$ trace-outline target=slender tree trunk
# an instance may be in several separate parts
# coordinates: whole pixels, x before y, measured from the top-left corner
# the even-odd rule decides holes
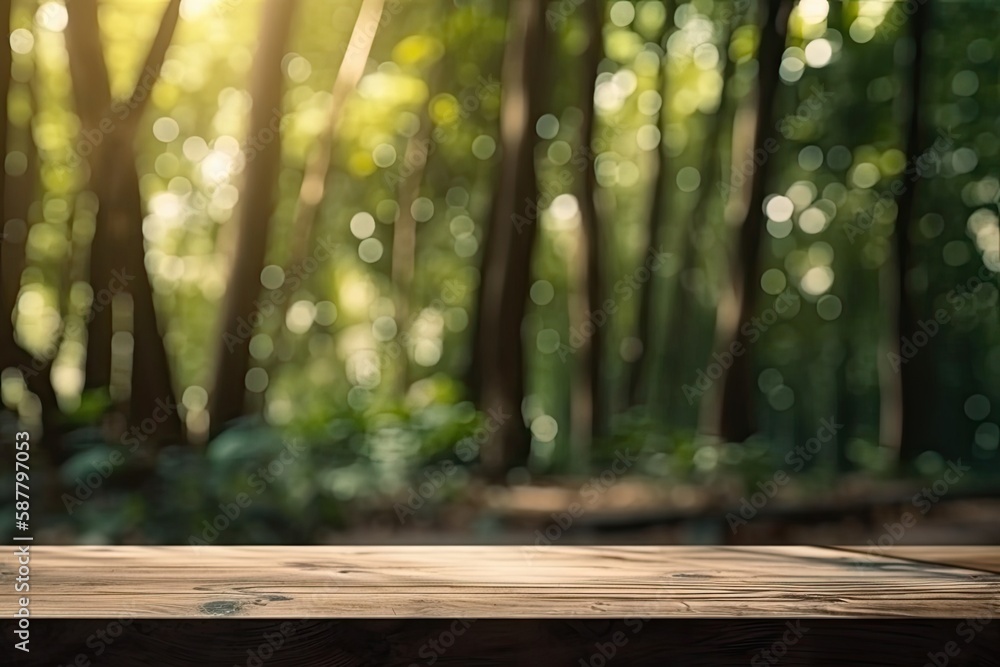
[[[738,243],[731,257],[730,288],[720,296],[716,326],[716,347],[718,354],[727,353],[734,345],[743,344],[739,328],[752,317],[755,311],[757,294],[756,277],[764,224],[763,206],[771,160],[765,160],[751,176],[748,207],[738,233]],[[777,145],[774,111],[779,82],[779,66],[786,42],[787,26],[794,0],[766,0],[758,59],[757,108],[753,148],[770,153],[768,148]],[[706,413],[710,417],[702,429],[730,442],[743,442],[755,431],[752,372],[752,354],[734,355],[733,362],[717,382],[719,394],[718,407],[711,406]]]
[[[137,76],[128,104],[132,112],[125,122],[120,137],[124,144],[121,148],[121,164],[126,165],[120,176],[121,194],[108,203],[116,209],[115,236],[121,236],[126,265],[136,281],[127,288],[132,297],[132,334],[134,341],[129,411],[129,423],[134,426],[155,415],[165,414],[164,418],[158,420],[157,437],[166,440],[177,438],[183,431],[177,409],[170,364],[156,311],[152,284],[145,266],[146,249],[142,229],[143,214],[138,172],[136,168],[134,142],[137,128],[158,79],[180,15],[180,0],[171,0],[163,14],[158,31],[150,46],[142,69]]]
[[[275,120],[280,119],[283,84],[281,62],[287,48],[298,0],[267,0],[264,5],[260,43],[255,58],[251,91],[253,101],[248,133],[261,147],[246,167],[241,206],[235,223],[237,237],[227,293],[224,301],[210,404],[210,434],[218,434],[230,421],[244,415],[246,403],[245,377],[249,367],[249,337],[237,334],[241,322],[249,323],[267,314],[265,309],[258,313],[254,302],[260,293],[260,274],[264,266],[271,219],[276,205],[275,188],[281,160],[280,131],[275,131]]]
[[[393,228],[391,278],[395,303],[395,317],[399,336],[410,326],[412,290],[416,260],[417,224],[411,209],[419,194],[427,164],[433,123],[428,112],[429,98],[420,116],[420,130],[407,141],[403,164],[413,170],[398,184],[397,198],[399,214]],[[409,385],[409,374],[408,351],[404,349],[396,363],[395,376],[395,389],[403,396]]]
[[[26,245],[31,223],[30,217],[31,206],[37,194],[37,186],[39,175],[39,161],[38,150],[33,135],[32,123],[29,119],[28,125],[19,132],[15,132],[8,143],[8,153],[13,148],[13,140],[20,134],[21,146],[27,158],[25,170],[21,175],[5,175],[6,191],[2,201],[4,221],[9,226],[2,230],[5,234],[5,244],[2,259],[5,273],[13,279],[4,282],[5,297],[11,305],[17,300],[20,290],[20,278],[26,266]],[[33,83],[28,83],[32,103],[32,115],[37,109]],[[8,122],[7,131],[16,129]]]
[[[0,289],[0,334],[0,359],[4,368],[10,365],[15,340],[12,321],[13,307],[20,289],[20,267],[9,250],[12,240],[15,236],[26,237],[26,220],[20,222],[25,226],[24,234],[18,234],[17,221],[13,221],[7,209],[8,196],[6,175],[0,175],[0,200],[4,213],[3,224],[0,228]],[[1,0],[0,5],[0,28],[8,41],[0,46],[0,149],[5,157],[8,151],[8,98],[11,82],[12,53],[9,43],[9,37],[11,30],[11,0]]]
[[[365,31],[369,26],[378,24],[384,7],[384,0],[366,0],[361,8],[332,89],[328,116],[306,168],[298,199],[292,226],[293,240],[292,250],[288,267],[295,267],[305,259],[315,226],[317,214],[326,193],[336,135],[347,99],[356,88],[363,74],[374,39]],[[287,311],[288,303],[286,299],[282,313]]]
[[[892,238],[895,253],[894,274],[884,273],[891,322],[885,346],[886,354],[879,357],[882,390],[880,438],[883,444],[897,448],[901,464],[912,464],[915,458],[932,446],[933,433],[928,425],[928,418],[934,408],[932,355],[927,349],[905,363],[893,363],[890,358],[901,359],[900,348],[902,337],[911,340],[919,330],[917,309],[908,288],[908,274],[915,264],[909,234],[916,212],[917,188],[920,182],[913,182],[896,197],[897,211]],[[909,21],[913,52],[909,77],[905,80],[904,94],[909,105],[906,124],[905,151],[908,165],[916,165],[925,147],[925,122],[921,104],[926,64],[926,34],[932,7],[931,0],[918,4]]]
[[[129,275],[135,278],[128,291],[132,296],[132,330],[134,341],[130,389],[129,424],[135,426],[152,417],[166,414],[158,422],[156,437],[165,441],[176,439],[184,432],[177,409],[170,365],[155,305],[153,288],[145,264],[145,246],[142,231],[143,214],[137,173],[133,161],[123,173],[123,196],[117,203],[128,206],[128,210],[119,213],[120,224],[126,229],[124,255]]]
[[[636,331],[640,346],[635,358],[628,366],[629,381],[627,391],[629,406],[637,406],[649,398],[649,385],[651,374],[647,361],[650,357],[651,347],[656,336],[655,315],[655,279],[651,279],[640,285]],[[669,176],[668,158],[666,142],[661,141],[655,154],[652,181],[654,190],[647,221],[647,246],[659,250],[663,242],[663,230],[664,218],[670,206],[669,196],[672,186]],[[665,53],[660,66],[657,81],[657,92],[664,96],[660,107],[658,127],[662,132],[666,124],[669,103],[664,94],[664,89],[667,82],[667,60],[669,56]],[[668,14],[668,24],[672,19]],[[665,29],[664,36],[669,33]]]
[[[151,96],[152,88],[158,79],[179,20],[180,0],[171,0],[165,10],[156,35],[147,53],[143,68],[138,74],[128,105],[132,110],[120,138],[127,143],[121,148],[122,164],[127,164],[120,178],[121,196],[112,201],[112,206],[118,207],[125,259],[135,282],[127,289],[132,296],[133,319],[132,328],[134,343],[130,389],[129,424],[135,426],[156,415],[166,414],[164,419],[158,419],[157,437],[169,441],[180,436],[183,430],[177,409],[170,365],[156,311],[153,288],[145,264],[145,247],[142,229],[144,217],[134,151],[136,129]]]
[[[108,214],[105,170],[108,143],[100,124],[110,109],[112,102],[110,83],[101,40],[97,0],[76,0],[67,4],[68,20],[65,35],[73,94],[78,115],[81,122],[81,133],[78,139],[78,157],[84,160],[88,180],[100,202],[91,246],[90,269],[90,282],[95,293],[110,282],[110,266],[117,258],[108,241]],[[94,309],[89,320],[85,372],[85,389],[105,388],[110,385],[112,320],[112,309],[108,307]],[[100,137],[100,142],[92,142],[89,137]]]
[[[107,66],[101,41],[101,33],[98,18],[98,0],[73,0],[66,4],[68,22],[65,31],[66,45],[69,57],[68,62],[72,83],[72,92],[79,117],[84,129],[90,130],[97,129],[102,117],[109,110],[112,100]]]
[[[674,286],[673,297],[670,301],[670,316],[666,337],[671,352],[667,355],[665,375],[672,390],[668,404],[669,408],[687,402],[683,395],[681,377],[684,367],[684,354],[690,349],[692,324],[691,299],[692,293],[684,284],[684,273],[694,266],[698,250],[697,241],[698,234],[709,224],[709,208],[713,199],[717,196],[716,179],[722,180],[722,140],[726,122],[731,119],[727,97],[731,78],[734,74],[735,64],[727,54],[732,30],[727,30],[721,43],[725,46],[719,107],[709,120],[706,130],[701,173],[702,179],[695,204],[689,217],[690,224],[682,235],[682,248],[678,253],[681,264]]]
[[[292,246],[285,267],[285,275],[293,275],[305,260],[310,245],[315,236],[316,220],[321,206],[326,197],[337,133],[347,100],[354,91],[363,75],[374,40],[374,35],[368,34],[367,29],[371,26],[379,24],[384,7],[384,0],[365,0],[359,12],[331,91],[331,100],[326,121],[306,165],[292,223]],[[287,330],[284,324],[288,309],[292,302],[292,295],[288,294],[281,304],[276,306],[278,326],[276,350],[283,349]]]
[[[603,57],[603,0],[589,0],[580,9],[584,19],[589,42],[583,56],[582,66],[584,79],[580,94],[580,106],[582,110],[581,139],[585,161],[583,177],[580,184],[581,246],[583,260],[579,269],[579,277],[583,286],[582,314],[583,320],[577,326],[584,324],[594,312],[603,309],[602,267],[600,250],[602,242],[596,202],[597,187],[593,147],[596,121],[594,99],[598,69]],[[586,338],[576,356],[577,368],[572,390],[573,428],[571,465],[578,470],[587,470],[593,438],[605,435],[607,410],[603,391],[602,362],[604,334],[601,326],[592,323],[592,335]]]
[[[836,435],[836,464],[838,472],[847,473],[855,467],[848,455],[847,445],[859,430],[858,396],[851,390],[853,384],[851,378],[852,361],[856,354],[857,346],[857,332],[861,325],[853,315],[865,301],[861,293],[861,282],[854,276],[846,276],[845,299],[847,303],[855,304],[855,308],[845,309],[838,321],[832,325],[838,328],[843,346],[843,354],[837,365],[835,380],[836,385],[835,402],[833,409],[836,422],[844,426]]]
[[[480,409],[492,415],[498,426],[481,448],[481,460],[488,475],[499,479],[511,468],[526,465],[530,452],[530,437],[522,416],[522,406],[525,393],[525,360],[522,334],[538,220],[537,213],[538,189],[535,164],[535,126],[539,117],[543,78],[539,65],[544,49],[546,4],[535,0],[513,0],[510,5],[510,16],[502,79],[501,130],[502,160],[500,180],[485,248],[477,312],[479,318],[473,363],[479,365],[477,394]]]

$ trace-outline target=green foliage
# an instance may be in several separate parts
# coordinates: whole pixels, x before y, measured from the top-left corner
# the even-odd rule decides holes
[[[548,57],[536,67],[546,79],[546,116],[537,129],[536,163],[547,206],[540,206],[528,315],[522,325],[528,393],[525,422],[557,425],[535,431],[529,478],[602,470],[622,448],[641,453],[639,471],[663,483],[748,488],[783,465],[784,457],[832,413],[849,422],[796,483],[830,487],[846,472],[882,478],[899,474],[896,453],[878,444],[887,313],[882,279],[892,268],[892,229],[901,223],[916,252],[907,288],[920,319],[944,308],[950,318],[926,349],[930,452],[946,460],[964,458],[985,473],[997,471],[1000,346],[995,275],[1000,191],[996,6],[937,3],[929,37],[924,107],[930,138],[947,131],[953,142],[930,157],[918,180],[915,219],[896,222],[894,202],[878,208],[879,197],[908,175],[901,122],[908,103],[900,94],[912,51],[901,6],[892,3],[801,1],[791,20],[776,103],[781,136],[766,186],[769,205],[756,289],[762,312],[785,293],[797,302],[751,345],[758,437],[745,444],[719,443],[696,435],[702,405],[681,395],[708,368],[721,288],[725,283],[740,184],[759,166],[746,150],[760,33],[741,1],[609,2],[602,29],[605,57],[597,69],[595,138],[580,138],[585,27],[577,9],[551,28]],[[143,210],[146,257],[190,443],[144,443],[137,453],[122,448],[120,411],[129,361],[131,308],[116,301],[112,391],[85,389],[86,313],[104,286],[86,286],[88,251],[97,212],[79,157],[94,146],[80,136],[59,22],[36,16],[34,3],[17,2],[7,162],[10,179],[26,173],[36,192],[26,211],[25,264],[13,320],[24,347],[54,363],[51,378],[70,427],[54,479],[67,488],[118,452],[126,459],[93,497],[61,520],[85,540],[141,539],[185,542],[243,492],[253,500],[218,542],[296,541],[350,523],[350,508],[390,507],[429,466],[452,461],[463,483],[478,473],[478,461],[460,461],[454,447],[484,424],[465,392],[481,262],[502,159],[499,85],[507,27],[505,2],[387,3],[359,89],[349,96],[332,146],[333,164],[309,249],[328,241],[329,260],[291,268],[294,216],[305,170],[327,122],[331,92],[361,3],[306,0],[285,60],[281,173],[261,295],[283,305],[249,332],[253,370],[246,381],[256,416],[207,444],[206,399],[232,251],[231,225],[241,200],[250,65],[261,30],[257,1],[234,2],[186,1],[180,28],[136,137]],[[572,425],[582,354],[573,342],[579,326],[581,154],[594,154],[605,285],[616,305],[604,328],[603,374],[615,427],[579,461]],[[670,263],[649,279],[657,339],[644,341],[650,379],[646,403],[626,411],[623,398],[637,335],[638,292],[613,289],[647,257],[650,201],[659,187],[668,194],[660,225]],[[103,0],[101,30],[115,94],[129,90],[159,18],[160,3]],[[392,276],[401,184],[418,169],[413,286],[404,296]],[[36,405],[17,373],[4,372],[3,401],[29,423],[40,424]],[[252,479],[293,442],[304,448],[258,496]],[[406,153],[425,115],[435,130],[426,165],[406,164]],[[871,226],[855,238],[848,228],[870,214]],[[37,146],[38,174],[28,172],[31,139]],[[401,299],[406,299],[409,321],[396,322]],[[710,155],[719,156],[721,173],[708,173]],[[719,137],[709,132],[716,114],[723,114]],[[707,191],[703,220],[692,219]],[[987,276],[973,291],[970,278]]]

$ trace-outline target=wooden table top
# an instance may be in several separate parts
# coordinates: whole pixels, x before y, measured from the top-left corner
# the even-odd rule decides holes
[[[6,549],[0,563],[4,583],[0,595],[4,609],[15,610],[19,596],[30,597],[31,618],[394,618],[533,618],[928,617],[946,618],[991,617],[1000,613],[1000,559],[994,547],[908,547],[873,555],[863,548],[640,546],[619,547],[417,546],[360,547],[354,546],[281,547],[277,546],[153,547],[37,546],[30,547],[30,593],[16,593],[12,584],[18,565],[12,549]]]

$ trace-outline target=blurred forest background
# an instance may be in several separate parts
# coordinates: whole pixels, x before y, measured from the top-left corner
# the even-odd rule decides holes
[[[396,539],[593,540],[606,533],[618,539],[700,541],[874,539],[927,489],[932,512],[906,539],[994,541],[1000,431],[1000,327],[995,273],[1000,267],[1000,7],[986,1],[917,0],[5,0],[0,6],[11,49],[2,49],[4,165],[0,308],[3,440],[24,429],[32,436],[32,512],[50,542],[266,543]]]

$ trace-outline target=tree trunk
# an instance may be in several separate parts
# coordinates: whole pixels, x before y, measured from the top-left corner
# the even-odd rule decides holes
[[[107,66],[102,47],[97,0],[77,0],[67,3],[68,20],[65,35],[73,95],[81,126],[77,144],[79,156],[83,161],[89,183],[100,201],[91,247],[90,268],[90,282],[95,294],[110,282],[111,263],[118,260],[107,239],[108,219],[106,184],[107,178],[103,173],[109,144],[100,127],[102,119],[109,113],[112,102]],[[85,389],[107,388],[110,384],[112,320],[112,310],[108,307],[93,309],[88,324],[87,351],[85,365]],[[92,142],[88,137],[100,137],[101,142]]]
[[[28,155],[28,166],[23,177],[0,175],[0,200],[3,210],[3,223],[0,229],[0,370],[18,367],[28,389],[38,398],[41,408],[42,442],[42,458],[50,463],[59,463],[58,443],[64,427],[56,393],[51,381],[51,360],[36,359],[17,341],[15,326],[16,309],[25,262],[25,253],[29,227],[29,212],[38,176],[38,156],[30,124],[26,129],[26,151]],[[12,58],[9,44],[0,49],[0,147],[7,155],[9,122],[7,104],[11,81]],[[0,2],[0,25],[5,35],[10,35],[11,1]]]
[[[5,229],[0,230],[4,232],[6,243],[3,249],[2,257],[3,271],[10,279],[4,281],[3,287],[8,304],[15,304],[20,291],[20,278],[26,266],[26,243],[30,232],[32,204],[37,196],[40,170],[38,149],[33,134],[33,120],[38,108],[33,81],[27,84],[32,111],[32,117],[28,122],[27,126],[12,135],[8,141],[7,149],[8,153],[14,148],[14,141],[20,139],[21,148],[26,155],[26,167],[21,175],[5,175],[6,194],[1,201]],[[8,132],[15,129],[8,121],[4,129]]]
[[[594,97],[599,66],[603,58],[603,0],[588,0],[580,10],[584,19],[589,42],[583,56],[583,84],[581,88],[579,104],[583,114],[580,137],[585,163],[579,191],[581,246],[583,260],[579,269],[579,277],[583,286],[581,315],[583,320],[575,326],[580,326],[589,321],[592,313],[603,309],[603,292],[601,254],[601,233],[596,204],[597,185],[592,142],[595,134],[595,112]],[[605,403],[603,390],[602,361],[604,336],[601,325],[591,322],[590,328],[593,332],[576,352],[575,358],[577,366],[572,388],[572,412],[571,463],[574,469],[587,470],[593,438],[607,435],[606,419],[608,407]]]
[[[179,16],[180,0],[170,0],[128,100],[113,104],[101,42],[96,0],[81,0],[69,4],[69,21],[66,34],[74,96],[84,132],[78,145],[90,147],[79,156],[86,160],[87,176],[100,203],[91,248],[89,279],[96,300],[102,292],[118,287],[132,297],[132,326],[133,346],[128,417],[130,425],[138,425],[157,414],[165,415],[157,420],[156,439],[174,440],[182,434],[168,358],[158,322],[151,282],[145,266],[145,249],[142,231],[143,210],[134,150],[134,137],[174,35]],[[85,388],[107,388],[111,382],[113,319],[113,304],[94,305],[88,327]]]
[[[171,0],[164,12],[158,31],[148,51],[143,68],[138,74],[128,104],[131,112],[122,131],[121,164],[126,165],[120,178],[121,193],[110,204],[118,209],[123,242],[123,255],[134,281],[128,290],[132,296],[132,331],[134,342],[130,389],[129,424],[135,426],[156,415],[165,414],[164,418],[157,418],[157,439],[170,440],[178,438],[183,430],[178,412],[169,361],[155,306],[153,289],[145,264],[145,249],[143,231],[143,213],[138,171],[135,164],[134,141],[137,127],[151,96],[152,88],[158,78],[179,19],[180,0]]]
[[[297,203],[292,225],[292,247],[288,268],[294,268],[305,259],[314,229],[317,215],[325,195],[332,159],[335,138],[347,99],[356,88],[363,74],[374,39],[365,32],[369,26],[378,24],[384,7],[384,0],[365,0],[360,10],[350,39],[331,91],[331,102],[327,119],[322,132],[316,142],[316,147],[307,164]],[[281,312],[286,313],[289,303],[286,299]]]
[[[502,158],[500,182],[485,246],[477,312],[478,321],[473,366],[478,365],[478,402],[480,409],[493,415],[498,426],[482,446],[481,460],[487,475],[500,479],[509,469],[526,464],[530,453],[530,437],[522,416],[522,405],[525,394],[525,360],[522,334],[538,220],[538,188],[535,165],[535,126],[540,115],[541,67],[545,31],[545,3],[534,0],[513,0],[510,5],[510,16],[502,76],[501,133]]]
[[[384,0],[365,0],[360,10],[331,91],[331,100],[326,121],[306,165],[291,228],[292,241],[290,253],[285,265],[285,275],[293,275],[305,261],[309,246],[314,237],[318,213],[326,196],[337,133],[347,100],[355,90],[363,75],[374,40],[374,35],[366,34],[369,26],[378,25],[384,8]],[[292,294],[287,294],[281,305],[276,305],[278,326],[274,350],[283,350],[288,332],[285,322],[288,309],[293,301]],[[277,355],[273,355],[266,366],[270,376],[277,362]]]
[[[891,241],[895,252],[894,273],[884,273],[891,321],[885,346],[886,354],[879,357],[882,390],[880,438],[882,444],[898,449],[901,464],[911,464],[923,451],[933,448],[933,433],[927,422],[935,406],[932,354],[928,349],[905,362],[892,363],[889,358],[900,360],[901,338],[911,340],[919,330],[917,309],[908,290],[907,274],[915,265],[909,234],[916,211],[918,180],[909,184],[896,198],[897,212]],[[921,103],[926,56],[925,43],[932,3],[928,0],[918,4],[909,21],[913,52],[910,74],[904,85],[904,94],[909,105],[904,148],[908,165],[917,165],[924,148],[926,137]]]
[[[393,290],[397,335],[401,336],[410,326],[412,290],[416,260],[417,224],[411,209],[419,194],[427,164],[433,123],[428,112],[428,106],[433,95],[432,89],[420,115],[420,130],[407,141],[403,164],[413,169],[398,185],[397,198],[399,213],[393,227],[391,279]],[[403,349],[394,370],[395,388],[401,397],[409,387],[409,375],[408,350]]]
[[[739,229],[738,243],[730,259],[731,267],[729,290],[720,295],[716,326],[716,349],[718,353],[728,352],[733,345],[742,344],[740,329],[755,313],[757,292],[756,277],[765,219],[763,205],[771,160],[765,160],[751,176],[747,210]],[[779,82],[779,66],[785,46],[788,21],[795,0],[766,0],[758,57],[757,109],[754,136],[754,149],[770,153],[777,140],[774,111]],[[709,416],[702,429],[730,442],[743,442],[755,431],[752,371],[752,354],[734,355],[730,368],[724,371],[717,383],[719,398],[717,405],[710,405],[704,414]]]
[[[27,234],[26,228],[22,231],[13,229],[17,222],[10,219],[5,212],[2,229],[0,227],[0,370],[19,365],[19,347],[16,341],[13,322],[14,310],[20,287],[21,270],[9,249],[15,236],[25,238]],[[8,119],[8,97],[11,81],[12,52],[8,42],[0,47],[0,148],[6,157],[7,151]],[[10,36],[11,16],[11,0],[1,0],[0,5],[0,27],[3,35]],[[7,177],[0,175],[0,202],[7,204]]]
[[[860,412],[858,408],[859,396],[853,391],[852,372],[852,362],[858,353],[858,331],[862,330],[862,325],[855,316],[865,300],[861,293],[863,283],[855,276],[846,276],[846,284],[842,284],[845,291],[845,302],[855,304],[854,308],[846,309],[835,324],[843,346],[843,354],[837,365],[835,381],[836,385],[835,404],[832,409],[836,422],[844,426],[836,435],[836,465],[838,473],[846,473],[857,467],[848,455],[848,442],[860,432],[859,423]]]
[[[260,147],[246,166],[240,209],[235,221],[237,237],[227,291],[223,305],[210,406],[210,434],[218,434],[230,421],[244,415],[246,400],[245,377],[249,367],[249,337],[238,333],[240,328],[270,313],[266,307],[258,311],[255,301],[260,293],[260,274],[264,267],[270,224],[276,205],[275,189],[281,161],[280,131],[275,131],[274,120],[280,118],[283,84],[282,60],[291,34],[293,18],[299,0],[267,0],[263,10],[261,37],[254,64],[251,91],[253,101],[248,134]]]
[[[634,407],[649,399],[649,384],[651,376],[647,362],[655,335],[655,279],[652,278],[639,286],[639,294],[636,333],[640,346],[635,359],[628,364],[628,405]],[[669,207],[670,184],[666,142],[661,140],[655,154],[654,173],[651,179],[654,190],[647,221],[647,231],[646,236],[648,247],[659,249],[663,241],[663,220]],[[663,97],[659,112],[658,127],[662,133],[667,123],[668,100],[664,94],[668,56],[665,52],[659,70],[657,90]],[[668,12],[667,25],[672,20]],[[664,39],[670,31],[665,28]]]
[[[698,233],[709,224],[709,207],[717,192],[712,184],[722,179],[722,136],[726,120],[731,118],[727,112],[729,84],[735,69],[735,63],[728,55],[731,33],[731,24],[722,39],[724,63],[722,73],[722,84],[718,109],[709,120],[705,136],[701,175],[702,179],[695,204],[689,217],[690,224],[681,236],[682,247],[678,254],[681,265],[677,275],[669,310],[670,317],[666,337],[668,352],[665,361],[665,376],[671,389],[667,405],[676,419],[679,412],[672,408],[687,402],[683,394],[681,378],[685,368],[683,356],[694,342],[691,335],[692,326],[691,291],[684,286],[684,272],[694,266],[698,250],[697,239]]]

